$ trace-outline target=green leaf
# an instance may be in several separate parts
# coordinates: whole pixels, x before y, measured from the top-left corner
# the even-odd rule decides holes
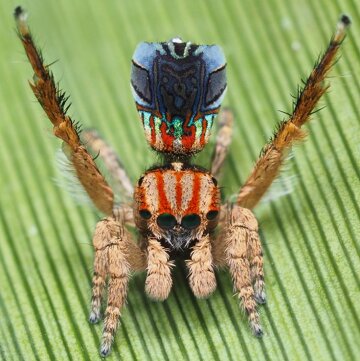
[[[228,60],[229,87],[225,103],[233,108],[236,115],[235,136],[225,168],[222,183],[226,197],[235,194],[248,174],[262,146],[283,116],[277,109],[291,111],[291,93],[295,93],[300,79],[308,75],[319,53],[325,49],[340,13],[346,12],[353,18],[353,25],[343,46],[341,59],[332,71],[331,89],[321,102],[327,107],[315,115],[309,127],[309,140],[296,149],[292,165],[298,181],[292,194],[256,208],[264,250],[268,304],[260,309],[265,335],[261,340],[253,337],[234,297],[230,277],[224,270],[217,274],[218,289],[209,300],[197,300],[190,293],[184,269],[179,266],[174,273],[174,286],[170,298],[164,303],[151,302],[144,294],[144,274],[133,275],[128,300],[110,359],[170,360],[356,360],[360,351],[360,261],[360,190],[359,171],[360,117],[358,105],[360,85],[360,6],[355,0],[313,1],[280,0],[174,1],[120,1],[94,2],[61,0],[56,2],[26,1],[24,5],[30,13],[30,26],[49,63],[59,60],[52,68],[74,104],[69,113],[87,127],[96,127],[118,151],[134,182],[156,158],[147,147],[129,88],[130,59],[137,43],[141,41],[162,41],[178,35],[197,43],[217,43],[223,47]],[[15,2],[6,0],[1,3],[0,110],[0,357],[5,360],[97,360],[102,327],[88,324],[92,262],[91,235],[98,217],[91,209],[80,207],[52,181],[55,173],[54,154],[60,142],[51,135],[51,127],[27,85],[32,73],[15,32],[12,14]],[[210,144],[197,161],[207,167],[211,148]]]

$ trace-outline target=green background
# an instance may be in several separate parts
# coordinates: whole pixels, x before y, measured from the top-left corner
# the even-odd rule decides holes
[[[110,360],[355,360],[360,358],[360,283],[359,240],[360,195],[359,168],[360,144],[359,98],[360,82],[360,3],[355,0],[194,1],[72,1],[68,0],[52,1],[29,0],[22,3],[30,14],[30,25],[48,63],[60,59],[51,69],[74,103],[69,113],[86,127],[96,127],[118,151],[133,181],[154,162],[155,156],[147,147],[129,88],[130,59],[137,43],[141,41],[163,41],[178,35],[197,43],[217,43],[223,47],[228,63],[228,92],[224,103],[233,108],[236,116],[235,134],[221,184],[226,197],[234,195],[247,176],[261,148],[283,115],[276,110],[291,111],[292,97],[300,80],[307,76],[320,52],[324,50],[340,13],[345,12],[351,15],[354,23],[344,44],[341,58],[331,74],[331,90],[320,103],[327,107],[316,115],[308,127],[310,135],[306,143],[295,149],[290,171],[298,179],[292,194],[256,208],[264,250],[268,304],[260,309],[265,335],[260,341],[251,336],[245,317],[239,309],[227,271],[218,272],[218,289],[209,300],[195,300],[187,286],[186,273],[180,268],[174,272],[174,286],[170,298],[164,303],[151,302],[144,294],[144,275],[133,275],[127,301]],[[51,127],[27,85],[33,75],[14,30],[12,13],[17,1],[1,0],[0,9],[0,357],[5,360],[97,360],[102,326],[93,326],[87,323],[93,255],[91,238],[95,223],[101,218],[89,207],[80,206],[53,181],[56,173],[55,152],[61,143],[51,134]],[[212,149],[211,143],[199,157],[198,162],[206,166]]]

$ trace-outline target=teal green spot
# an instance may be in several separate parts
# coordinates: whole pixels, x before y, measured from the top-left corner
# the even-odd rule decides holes
[[[173,120],[172,125],[174,128],[174,135],[176,139],[181,139],[181,138],[183,135],[183,120],[180,118],[176,118],[174,119]]]
[[[150,119],[151,113],[147,112],[139,112],[141,118],[143,118],[143,124],[144,128],[146,131],[150,131],[151,130],[150,125]]]
[[[202,131],[202,119],[198,119],[198,120],[194,122],[196,129],[195,135],[195,139],[200,139]]]
[[[208,138],[211,132],[212,127],[213,125],[213,121],[215,116],[212,114],[208,115],[207,116],[206,114],[205,119],[207,123],[207,130],[206,128],[205,138]]]
[[[154,117],[155,128],[155,132],[158,137],[161,137],[161,133],[160,128],[162,121],[163,120],[158,117]]]

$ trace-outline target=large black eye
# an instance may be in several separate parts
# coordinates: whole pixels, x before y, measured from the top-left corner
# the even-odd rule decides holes
[[[206,216],[208,220],[211,220],[209,221],[213,220],[217,217],[219,212],[215,210],[211,211],[209,211]]]
[[[182,218],[181,225],[184,228],[189,229],[193,229],[197,228],[200,224],[201,223],[201,219],[199,215],[195,214],[190,214],[188,215],[187,215]]]
[[[164,229],[172,229],[176,224],[177,223],[175,217],[171,214],[167,213],[163,213],[157,217],[157,222],[158,226]]]
[[[140,210],[139,212],[141,218],[142,216],[142,218],[147,220],[151,218],[151,214],[150,211],[143,209],[145,210]]]

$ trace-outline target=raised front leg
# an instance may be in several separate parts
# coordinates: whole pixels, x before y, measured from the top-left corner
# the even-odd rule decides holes
[[[63,91],[59,89],[50,70],[48,65],[45,65],[41,53],[36,46],[29,30],[26,20],[27,15],[20,7],[16,7],[14,16],[17,22],[18,33],[24,47],[26,54],[34,72],[33,81],[30,85],[34,94],[51,122],[52,122],[54,135],[63,140],[63,151],[73,166],[80,182],[97,208],[107,215],[111,215],[113,207],[114,199],[113,192],[83,144],[81,143],[77,125],[66,113],[69,106],[67,103],[68,98]]]
[[[108,217],[98,223],[95,230],[93,241],[95,251],[94,268],[91,309],[89,320],[92,323],[96,323],[101,319],[100,311],[103,293],[108,276],[108,301],[105,316],[102,341],[100,352],[102,356],[107,356],[110,352],[114,337],[117,327],[121,309],[126,300],[128,281],[131,270],[136,270],[145,269],[146,261],[145,256],[138,246],[131,239],[129,233],[125,230],[123,222],[113,217]]]
[[[281,167],[286,157],[287,151],[297,142],[301,141],[306,137],[306,133],[300,128],[309,121],[319,100],[329,87],[325,82],[326,77],[336,60],[336,56],[346,33],[346,29],[350,23],[350,19],[344,15],[339,21],[337,30],[330,42],[329,46],[312,71],[305,84],[303,89],[299,89],[299,94],[292,113],[289,119],[280,123],[276,132],[268,144],[266,144],[250,175],[241,189],[238,196],[237,205],[251,209],[256,205],[268,189],[279,173]]]

